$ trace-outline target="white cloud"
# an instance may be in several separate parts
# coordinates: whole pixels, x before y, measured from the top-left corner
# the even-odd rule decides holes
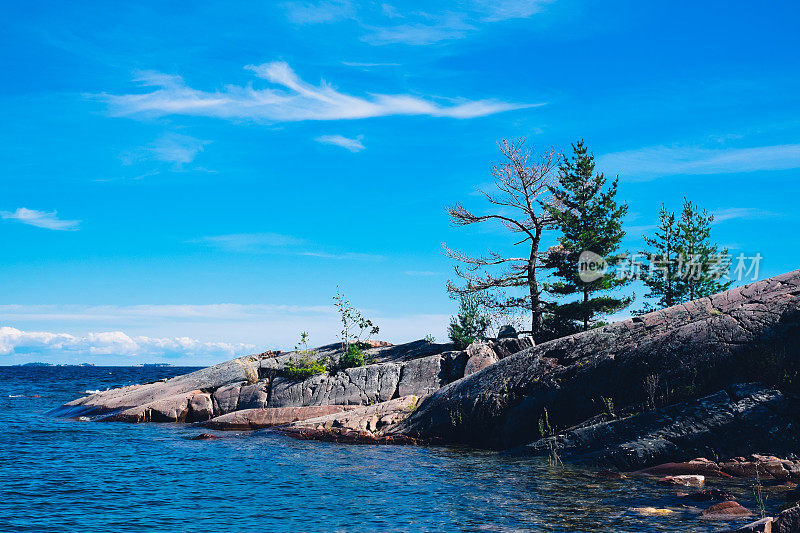
[[[800,168],[800,144],[779,145],[745,148],[710,149],[697,147],[665,146],[657,146],[607,154],[597,158],[597,168],[609,174],[620,174],[624,179],[646,180],[668,175],[703,175],[733,173]]]
[[[275,233],[241,233],[237,234],[231,234],[201,237],[190,242],[208,245],[215,248],[226,251],[255,253],[265,251],[271,248],[282,248],[298,246],[303,244],[307,241],[292,236]]]
[[[189,163],[193,161],[199,153],[203,151],[204,147],[209,141],[202,140],[186,135],[171,133],[159,138],[149,149],[157,160],[173,163],[177,165],[181,165]]]
[[[181,77],[149,72],[140,74],[137,79],[146,87],[157,87],[146,93],[100,96],[109,104],[112,114],[120,116],[146,115],[151,116],[178,115],[204,116],[230,120],[249,120],[268,123],[313,120],[357,119],[395,115],[420,115],[463,119],[479,117],[544,104],[522,105],[502,102],[494,100],[460,101],[446,105],[407,94],[372,94],[368,97],[358,97],[340,92],[323,80],[318,87],[302,81],[287,63],[278,61],[246,67],[259,77],[283,88],[256,89],[249,85],[245,87],[229,85],[221,91],[207,92],[189,87]]]
[[[354,67],[369,68],[375,67],[394,66],[400,66],[400,63],[382,62],[384,63],[376,62],[360,62],[342,61],[343,65]]]
[[[411,45],[428,45],[443,41],[464,38],[468,32],[477,29],[471,23],[467,22],[467,15],[463,13],[446,13],[435,17],[427,17],[424,21],[384,27],[372,27],[370,32],[362,38],[365,42],[376,45],[382,45],[399,43]]]
[[[188,337],[158,338],[143,336],[130,336],[121,331],[114,331],[91,333],[81,336],[43,331],[24,331],[11,327],[0,327],[0,357],[16,354],[56,355],[117,356],[140,357],[210,356],[235,357],[249,353],[256,349],[255,345],[242,343],[202,342]]]
[[[478,30],[484,25],[514,19],[526,19],[540,12],[555,0],[496,0],[442,1],[425,7],[437,6],[435,10],[421,11],[416,9],[402,10],[390,4],[353,3],[345,0],[337,1],[324,0],[316,2],[288,2],[283,4],[288,20],[301,25],[357,20],[365,30],[362,40],[375,45],[397,44],[418,45],[427,45],[449,40],[461,39]]]
[[[296,344],[301,330],[311,333],[311,343],[316,346],[335,342],[340,329],[340,319],[333,305],[286,305],[225,303],[204,305],[143,305],[121,306],[49,305],[0,305],[0,328],[0,362],[25,362],[44,359],[49,361],[78,362],[85,361],[87,356],[97,356],[96,361],[126,364],[167,359],[176,364],[210,364],[248,353],[260,352],[266,349],[290,349]],[[362,309],[381,328],[378,338],[398,343],[419,339],[430,333],[445,339],[449,316],[444,314],[421,314],[386,316],[375,310]],[[94,333],[84,333],[85,328]]]
[[[277,253],[328,259],[364,260],[371,261],[386,259],[382,255],[360,252],[332,252],[321,250],[307,240],[287,235],[275,233],[241,233],[201,237],[187,242],[205,245],[223,251],[243,253]]]
[[[336,260],[346,259],[372,261],[381,261],[386,259],[384,255],[355,252],[335,253],[309,251],[299,252],[299,255],[329,259],[338,259]]]
[[[729,220],[741,219],[746,220],[752,220],[777,217],[781,216],[780,214],[766,210],[755,208],[725,208],[712,211],[711,213],[714,217],[714,223],[720,223]]]
[[[528,18],[543,11],[545,6],[555,0],[475,0],[475,7],[477,11],[483,12],[486,22],[494,22],[513,19],[523,19]]]
[[[361,141],[363,137],[360,135],[355,138],[350,138],[337,134],[335,135],[323,135],[316,138],[316,141],[324,144],[328,144],[342,147],[354,153],[364,150],[365,148]]]
[[[46,212],[29,209],[22,207],[13,212],[0,211],[0,218],[5,219],[16,220],[25,224],[31,225],[36,227],[54,230],[69,231],[74,231],[79,229],[80,221],[59,219],[56,211]]]
[[[123,153],[120,157],[124,165],[131,165],[142,162],[150,162],[155,161],[171,163],[175,170],[182,170],[184,166],[194,161],[197,156],[211,142],[187,135],[170,132],[162,135],[153,142]],[[155,169],[132,179],[140,179],[158,173]]]
[[[317,2],[287,2],[283,4],[287,17],[291,22],[302,25],[323,23],[352,18],[355,16],[356,11],[351,1],[347,0],[326,0]]]

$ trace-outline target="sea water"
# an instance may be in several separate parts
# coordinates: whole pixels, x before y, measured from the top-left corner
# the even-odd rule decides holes
[[[613,481],[597,480],[592,470],[554,465],[547,459],[518,454],[442,447],[344,445],[291,439],[266,430],[249,433],[220,433],[225,439],[205,441],[189,440],[203,430],[186,425],[108,423],[54,418],[46,411],[93,391],[159,379],[188,372],[192,368],[80,367],[0,367],[0,531],[87,532],[331,531],[565,531],[577,532],[716,531],[731,523],[702,521],[697,514],[712,503],[691,504],[677,494],[681,490],[657,485],[653,479],[635,478]],[[749,481],[724,485],[751,509],[755,506]],[[646,507],[670,510],[666,515],[647,516]],[[782,503],[773,495],[772,506]]]

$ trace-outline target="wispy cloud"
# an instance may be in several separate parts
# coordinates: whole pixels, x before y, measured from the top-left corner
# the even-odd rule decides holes
[[[335,253],[309,251],[298,252],[298,255],[328,259],[347,260],[345,259],[371,261],[382,261],[386,259],[385,255],[355,252]]]
[[[231,234],[210,236],[206,236],[189,241],[195,243],[204,244],[221,250],[237,252],[244,252],[255,253],[267,251],[270,249],[292,247],[303,245],[306,241],[292,236],[275,233],[241,233],[237,234]]]
[[[726,148],[714,149],[683,146],[657,146],[607,154],[597,158],[598,169],[610,174],[620,174],[624,179],[647,180],[663,176],[678,175],[706,175],[800,168],[800,144],[779,145],[744,148]]]
[[[466,13],[450,12],[434,16],[428,15],[421,21],[396,25],[371,27],[369,32],[362,38],[365,42],[376,45],[382,45],[400,43],[411,45],[428,45],[443,41],[464,38],[468,32],[476,29],[469,21]]]
[[[714,223],[719,223],[730,220],[735,220],[739,219],[746,220],[755,220],[760,219],[780,217],[781,214],[766,210],[757,208],[728,208],[716,209],[711,213],[714,217]]]
[[[400,63],[382,62],[360,62],[342,61],[343,65],[354,67],[369,68],[375,67],[396,66],[400,66]]]
[[[80,221],[76,220],[67,220],[58,218],[56,211],[46,212],[29,209],[22,207],[13,212],[0,211],[0,217],[3,219],[16,220],[22,223],[45,229],[65,231],[75,231],[79,229]]]
[[[169,132],[160,136],[153,142],[122,153],[120,157],[123,165],[132,165],[144,162],[160,162],[170,164],[174,170],[180,171],[185,169],[185,165],[193,162],[199,153],[203,151],[206,145],[210,144],[210,141],[199,139],[188,135]],[[141,179],[158,173],[158,170],[152,170],[144,174],[131,179]]]
[[[325,144],[335,145],[346,149],[352,152],[359,152],[365,149],[365,147],[362,143],[363,136],[360,135],[355,138],[350,138],[338,134],[334,135],[323,135],[316,138],[316,141]]]
[[[441,273],[436,271],[416,270],[411,270],[403,272],[405,275],[417,277],[427,277],[441,275]]]
[[[361,40],[374,45],[400,44],[413,45],[427,45],[449,40],[461,39],[478,30],[484,25],[514,19],[526,19],[538,13],[555,0],[500,0],[442,1],[435,4],[435,8],[424,11],[416,9],[401,9],[388,3],[373,4],[369,3],[355,4],[347,0],[338,1],[325,0],[316,2],[288,2],[283,4],[287,17],[291,22],[304,25],[356,20],[365,29]]]
[[[136,80],[146,87],[157,87],[149,92],[119,95],[99,95],[109,104],[111,113],[120,116],[146,115],[151,116],[180,115],[205,116],[231,120],[249,120],[268,123],[313,120],[357,119],[395,115],[419,115],[465,119],[479,117],[543,104],[515,104],[492,100],[450,100],[447,105],[406,94],[372,94],[368,97],[359,97],[340,92],[323,80],[318,87],[302,81],[286,62],[277,61],[258,65],[247,66],[256,76],[281,87],[260,89],[231,85],[220,91],[208,92],[189,87],[181,77],[151,72],[141,73]]]
[[[476,11],[483,14],[484,19],[488,22],[494,22],[515,19],[523,19],[528,18],[543,11],[546,5],[554,2],[556,0],[475,0],[474,5]]]
[[[171,133],[162,136],[149,148],[155,159],[180,165],[191,163],[209,142],[186,135]]]
[[[98,356],[113,355],[135,357],[145,357],[216,356],[233,357],[251,353],[256,349],[256,345],[243,343],[203,342],[187,337],[157,338],[145,336],[130,336],[121,331],[93,332],[80,336],[63,333],[40,331],[25,331],[10,327],[0,327],[0,357],[14,354],[61,355],[73,353],[88,356]]]
[[[263,254],[269,253],[276,254],[285,254],[326,259],[349,260],[361,260],[372,261],[386,259],[381,255],[358,252],[330,252],[319,249],[320,247],[304,239],[284,234],[266,232],[268,233],[242,233],[206,236],[187,241],[196,244],[200,244],[224,251],[240,253]]]
[[[291,22],[302,25],[323,23],[336,21],[346,19],[354,18],[356,14],[356,10],[352,2],[348,0],[325,0],[317,2],[299,1],[287,2],[283,4],[284,9],[287,17]]]

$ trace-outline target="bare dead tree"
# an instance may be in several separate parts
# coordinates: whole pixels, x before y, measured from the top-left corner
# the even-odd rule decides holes
[[[492,167],[495,191],[489,192],[479,189],[479,193],[493,206],[492,212],[484,215],[476,215],[458,203],[447,208],[452,223],[458,227],[492,221],[500,224],[521,238],[514,246],[526,245],[524,252],[514,256],[490,250],[483,256],[471,256],[449,248],[443,243],[445,253],[460,263],[455,266],[455,273],[466,282],[462,287],[448,281],[447,289],[452,295],[481,294],[487,307],[504,310],[520,310],[531,313],[531,334],[535,335],[541,330],[543,313],[540,287],[537,277],[545,252],[540,252],[539,248],[543,232],[551,228],[554,222],[544,205],[551,205],[554,201],[549,189],[557,179],[554,173],[561,155],[551,148],[542,153],[534,163],[534,149],[526,147],[524,139],[511,140],[503,139],[497,144],[506,161]],[[524,290],[524,296],[514,295],[514,288]]]

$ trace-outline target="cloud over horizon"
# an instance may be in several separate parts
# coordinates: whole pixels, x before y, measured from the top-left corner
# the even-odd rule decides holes
[[[5,219],[18,221],[25,224],[41,228],[60,231],[77,231],[81,222],[77,220],[67,220],[58,218],[57,211],[47,212],[20,207],[13,212],[5,211],[0,211],[0,218]]]
[[[14,354],[27,355],[61,356],[66,355],[91,356],[160,357],[178,357],[215,356],[234,357],[251,353],[256,349],[256,345],[243,343],[203,342],[187,337],[157,338],[145,336],[130,336],[121,331],[91,332],[81,336],[43,331],[25,331],[12,327],[0,327],[0,357]]]
[[[268,349],[290,350],[296,344],[301,331],[309,331],[312,345],[318,346],[336,342],[341,328],[340,319],[333,305],[222,304],[154,304],[121,306],[117,305],[0,305],[0,341],[0,357],[21,362],[30,362],[32,356],[45,357],[53,361],[82,362],[78,358],[111,355],[118,365],[164,360],[178,364],[210,364],[235,357]],[[398,343],[416,340],[430,333],[444,340],[450,315],[432,313],[384,315],[373,309],[361,309],[381,327],[380,339]]]
[[[107,94],[95,95],[108,103],[112,116],[153,116],[180,115],[203,116],[229,120],[246,120],[269,123],[315,120],[346,120],[397,115],[418,115],[464,119],[480,117],[506,111],[537,106],[542,104],[517,104],[488,99],[478,100],[448,99],[446,104],[408,94],[383,94],[370,91],[369,97],[359,97],[341,92],[323,80],[318,87],[300,79],[288,64],[282,61],[245,66],[257,76],[279,87],[259,89],[250,86],[226,85],[223,90],[208,92],[189,87],[181,77],[154,72],[141,72],[136,79],[142,86],[155,89],[149,92],[117,95]]]

